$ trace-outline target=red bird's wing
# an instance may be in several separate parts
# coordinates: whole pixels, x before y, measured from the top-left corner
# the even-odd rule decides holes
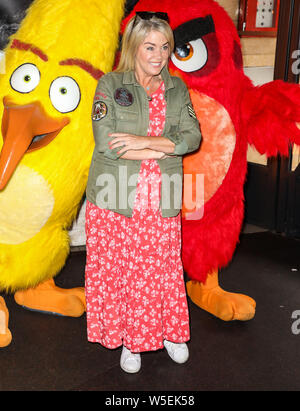
[[[259,87],[255,87],[245,92],[241,109],[241,115],[248,142],[256,147],[258,152],[270,156],[276,156],[277,154],[288,155],[289,151],[289,147],[291,143],[300,144],[300,131],[295,123],[300,122],[300,86],[284,82],[280,80],[276,80]]]

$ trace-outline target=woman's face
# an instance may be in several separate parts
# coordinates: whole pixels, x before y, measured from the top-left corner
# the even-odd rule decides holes
[[[152,30],[146,37],[142,43],[137,50],[135,64],[135,68],[138,73],[143,74],[149,76],[154,76],[159,74],[168,61],[170,50],[169,44],[164,34],[160,33],[162,32]]]

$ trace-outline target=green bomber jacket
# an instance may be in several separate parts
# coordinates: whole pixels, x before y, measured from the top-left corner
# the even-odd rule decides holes
[[[122,159],[118,152],[120,148],[110,149],[108,144],[113,138],[107,135],[113,132],[120,132],[146,136],[149,124],[149,101],[145,90],[137,81],[133,71],[121,73],[112,72],[102,76],[98,83],[93,103],[92,120],[95,146],[90,167],[86,195],[88,200],[101,208],[108,209],[131,218],[133,209],[138,176],[142,160],[134,160]],[[199,148],[201,134],[198,121],[192,106],[188,90],[183,81],[179,78],[170,75],[166,66],[161,73],[165,86],[166,116],[164,129],[162,135],[175,143],[174,152],[166,158],[157,160],[162,174],[160,209],[163,217],[174,217],[180,212],[182,201],[182,185],[183,181],[182,168],[182,155],[195,151]]]

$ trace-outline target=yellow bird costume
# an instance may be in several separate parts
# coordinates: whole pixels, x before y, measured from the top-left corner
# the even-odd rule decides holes
[[[0,290],[14,292],[16,302],[28,308],[72,316],[81,316],[85,309],[84,288],[65,290],[56,287],[53,278],[63,267],[69,252],[69,239],[67,230],[76,214],[85,189],[94,143],[90,118],[92,103],[98,79],[112,68],[117,47],[120,24],[124,13],[124,0],[35,0],[29,8],[20,28],[11,38],[5,50],[6,66],[5,74],[0,76],[0,113],[2,137],[0,143]],[[7,346],[12,339],[8,326],[8,313],[4,300],[0,296],[0,346]]]

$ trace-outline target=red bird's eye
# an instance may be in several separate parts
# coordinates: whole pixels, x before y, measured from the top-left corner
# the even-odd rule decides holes
[[[175,50],[171,56],[171,68],[172,64],[179,70],[185,73],[191,73],[192,76],[200,77],[207,76],[215,70],[219,64],[220,60],[220,49],[218,39],[216,35],[214,20],[211,14],[204,17],[197,17],[186,21],[178,26],[174,30]]]
[[[219,48],[215,33],[210,33],[203,38],[199,38],[178,46],[176,48],[171,56],[172,63],[176,66],[176,68],[186,73],[193,73],[194,76],[206,76],[215,70],[219,63],[220,57]]]
[[[175,52],[172,54],[171,59],[174,65],[181,70],[185,72],[193,72],[197,71],[201,69],[206,65],[207,61],[207,57],[208,55],[206,45],[201,38],[191,41],[179,46],[177,46]]]
[[[184,45],[176,48],[174,53],[176,58],[180,61],[186,61],[192,58],[194,54],[194,50],[193,46],[189,43],[188,43]]]

